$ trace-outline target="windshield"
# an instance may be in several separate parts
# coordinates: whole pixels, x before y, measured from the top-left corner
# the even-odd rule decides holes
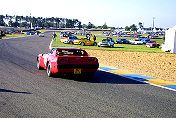
[[[63,49],[65,50],[56,50],[56,56],[70,55],[77,56],[88,56],[87,52],[83,50],[69,50]]]

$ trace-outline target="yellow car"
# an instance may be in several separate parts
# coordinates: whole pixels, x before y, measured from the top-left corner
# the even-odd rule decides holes
[[[75,44],[84,46],[85,45],[89,45],[96,46],[98,44],[94,41],[90,41],[92,40],[86,38],[82,38],[78,40],[74,40],[73,43]]]

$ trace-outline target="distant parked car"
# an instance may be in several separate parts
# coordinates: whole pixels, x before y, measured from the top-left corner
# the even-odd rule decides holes
[[[104,39],[98,43],[98,47],[114,47],[114,43],[115,43],[113,39],[109,37],[105,38],[107,39]]]
[[[140,40],[144,43],[142,44],[151,43],[155,43],[153,42],[148,38],[147,38]]]
[[[151,39],[161,39],[163,38],[158,36],[154,35],[156,36],[150,36]]]
[[[34,35],[36,33],[34,32],[26,32],[27,35]]]
[[[39,31],[35,31],[35,34],[38,35],[42,32]]]
[[[139,45],[143,45],[143,42],[139,39],[132,39],[130,40],[129,40],[131,44]]]
[[[4,31],[5,34],[12,34],[14,32],[12,31]]]
[[[148,37],[144,36],[139,36],[141,37],[137,37],[142,40],[142,39],[146,39]]]
[[[159,48],[160,44],[156,43],[146,43],[146,47],[155,48],[155,47]]]
[[[44,33],[40,33],[39,36],[40,37],[44,37]]]
[[[118,43],[121,44],[130,44],[130,43],[127,39],[123,38],[120,38],[116,40],[117,45]]]
[[[77,40],[79,39],[75,36],[69,36],[69,38],[68,39],[64,39],[63,42],[65,44],[73,44],[74,39],[75,40]]]
[[[137,38],[143,36],[139,34],[134,34],[133,37]]]
[[[14,31],[13,34],[25,34],[21,31]]]
[[[75,40],[72,42],[76,45],[80,45],[83,46],[87,45],[92,46],[97,46],[97,43],[94,41],[89,40],[91,39],[84,38],[80,38],[82,39]]]
[[[30,32],[26,32],[25,34],[30,35]]]

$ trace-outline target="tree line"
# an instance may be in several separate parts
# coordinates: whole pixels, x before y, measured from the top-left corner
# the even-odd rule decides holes
[[[48,28],[73,28],[77,27],[78,28],[82,28],[81,21],[80,21],[77,19],[58,18],[58,17],[45,18],[41,17],[24,16],[16,16],[4,15],[0,15],[0,26],[18,27],[29,27],[31,26],[31,22],[33,27]]]
[[[109,27],[105,24],[102,26],[97,26],[97,27],[93,24],[90,22],[87,23],[89,24],[82,24],[80,23],[82,22],[77,19],[72,19],[62,18],[54,17],[46,18],[40,17],[24,16],[12,16],[5,14],[7,15],[0,15],[0,26],[18,27],[31,27],[31,23],[33,27],[38,28],[36,27],[43,28],[86,28],[88,29],[95,28],[108,29]]]
[[[45,18],[41,17],[25,16],[13,16],[9,15],[5,14],[7,15],[0,15],[0,26],[18,27],[28,27],[30,28],[32,23],[32,26],[36,28],[38,28],[36,27],[43,28],[85,28],[89,29],[94,28],[99,28],[104,29],[113,28],[115,27],[108,27],[106,24],[106,23],[102,26],[96,26],[90,22],[87,23],[89,24],[83,24],[77,19],[73,19],[61,18],[55,17]]]

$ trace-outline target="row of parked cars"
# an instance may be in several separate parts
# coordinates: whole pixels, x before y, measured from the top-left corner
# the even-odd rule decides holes
[[[116,40],[116,43],[111,37],[107,37],[98,43],[95,41],[93,41],[88,38],[83,38],[79,39],[75,36],[66,34],[61,34],[60,39],[60,41],[66,44],[73,44],[85,46],[85,45],[90,46],[90,45],[95,46],[99,45],[97,46],[100,47],[114,47],[114,45],[115,43],[120,44],[126,44],[141,45],[146,44],[146,47],[159,47],[159,44],[157,43],[152,42],[149,38],[141,37],[134,39],[128,40],[124,38],[120,38]]]
[[[24,34],[31,35],[38,35],[40,37],[44,37],[44,33],[42,33],[39,31],[28,31]]]
[[[159,44],[152,41],[148,38],[143,37],[139,37],[139,38],[128,40],[124,38],[120,38],[116,40],[117,44],[127,44],[140,45],[146,44],[146,47],[151,47],[149,48],[155,47],[159,48],[160,45]]]
[[[108,37],[105,39],[104,39],[97,44],[97,42],[89,39],[90,38],[83,38],[79,39],[75,36],[71,35],[72,36],[69,36],[65,34],[61,34],[60,39],[60,41],[64,43],[65,44],[72,44],[86,46],[97,46],[98,44],[98,47],[114,47],[115,42],[114,41],[112,38]]]
[[[91,40],[87,38],[83,38],[79,39],[75,36],[69,36],[61,35],[60,40],[62,42],[65,44],[72,44],[85,46],[86,45],[90,45],[97,46],[97,42],[93,41],[91,41]]]

